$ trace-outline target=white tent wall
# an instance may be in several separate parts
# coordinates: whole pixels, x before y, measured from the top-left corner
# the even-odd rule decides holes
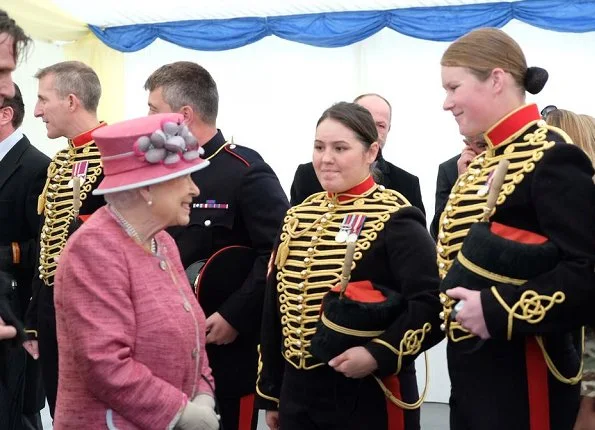
[[[363,92],[378,92],[390,100],[393,106],[392,129],[384,152],[386,159],[419,176],[429,222],[433,216],[435,181],[438,164],[459,152],[462,145],[456,124],[450,114],[442,111],[444,92],[441,87],[439,60],[447,44],[416,39],[386,29],[355,45],[333,49],[317,48],[270,37],[238,49],[219,52],[201,52],[186,49],[158,40],[144,50],[126,55],[125,92],[122,96],[127,119],[147,113],[147,93],[142,87],[149,74],[163,64],[181,60],[195,61],[206,67],[212,74],[218,85],[220,97],[219,126],[229,140],[233,136],[236,143],[249,146],[260,152],[277,173],[287,194],[297,165],[310,160],[315,124],[322,111],[336,101],[349,100]],[[595,84],[592,74],[595,69],[595,33],[570,34],[547,31],[515,21],[503,27],[523,47],[530,65],[545,67],[550,73],[550,81],[538,96],[528,96],[527,102],[537,102],[540,107],[550,104],[584,113],[595,114],[593,99]],[[33,118],[37,82],[32,77],[37,68],[63,60],[61,50],[55,46],[37,42],[27,62],[19,66],[14,78],[22,87],[27,108],[24,130],[33,143],[50,156],[65,142],[51,142],[45,136],[45,128],[39,119]],[[430,351],[430,382],[429,401],[448,402],[449,388],[444,342]],[[418,362],[418,378],[423,388],[424,368],[422,358]]]
[[[159,40],[143,50],[126,55],[125,100],[127,118],[147,113],[147,93],[142,86],[151,72],[163,64],[181,60],[195,61],[206,67],[212,74],[218,85],[220,95],[219,126],[227,137],[258,150],[276,171],[287,193],[297,164],[310,160],[315,124],[322,111],[336,101],[349,100],[362,92],[377,92],[387,97],[393,106],[392,128],[385,150],[385,158],[420,177],[425,204],[429,215],[433,212],[435,179],[438,164],[460,151],[462,145],[456,124],[450,114],[442,111],[444,92],[441,87],[439,59],[448,44],[415,39],[387,29],[357,44],[341,48],[317,48],[270,37],[239,49],[219,52],[203,52],[188,50]],[[595,82],[591,75],[595,61],[595,54],[591,47],[595,41],[595,33],[571,34],[542,30],[514,20],[503,29],[517,39],[527,54],[529,64],[545,67],[550,73],[550,79],[544,90],[537,96],[528,95],[527,102],[536,102],[541,106],[552,104],[585,113],[595,114],[595,108],[588,94],[594,94]]]

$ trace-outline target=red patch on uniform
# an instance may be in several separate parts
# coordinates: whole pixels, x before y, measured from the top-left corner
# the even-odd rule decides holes
[[[374,289],[372,283],[369,281],[359,281],[355,282],[350,282],[347,287],[344,294],[345,296],[354,301],[362,303],[380,303],[385,301],[386,297],[378,290]],[[340,292],[341,288],[340,284],[336,284],[331,290],[338,293]]]
[[[490,227],[490,231],[494,234],[501,237],[521,243],[528,244],[543,244],[549,240],[545,237],[536,233],[521,229],[494,222],[492,222]]]

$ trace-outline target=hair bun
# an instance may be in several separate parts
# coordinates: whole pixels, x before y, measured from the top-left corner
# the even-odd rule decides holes
[[[524,86],[527,91],[532,94],[538,94],[544,87],[549,77],[547,70],[539,67],[529,67],[526,72],[524,80]]]

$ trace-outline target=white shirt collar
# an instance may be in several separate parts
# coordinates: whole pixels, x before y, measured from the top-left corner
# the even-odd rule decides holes
[[[4,160],[3,159],[14,146],[23,138],[23,134],[20,128],[16,130],[4,140],[0,144],[0,161]]]

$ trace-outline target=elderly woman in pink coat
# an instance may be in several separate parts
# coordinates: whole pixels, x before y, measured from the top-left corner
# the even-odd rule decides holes
[[[101,154],[105,176],[93,194],[104,194],[108,204],[96,212],[69,240],[60,258],[55,281],[55,301],[59,350],[59,381],[54,429],[143,429],[215,430],[219,428],[213,395],[214,383],[205,350],[205,317],[195,298],[185,275],[175,243],[164,230],[168,226],[188,224],[192,198],[200,193],[189,174],[204,167],[209,163],[200,158],[201,148],[182,122],[180,114],[162,114],[123,122],[96,130],[93,135]],[[83,180],[79,192],[86,192]]]

